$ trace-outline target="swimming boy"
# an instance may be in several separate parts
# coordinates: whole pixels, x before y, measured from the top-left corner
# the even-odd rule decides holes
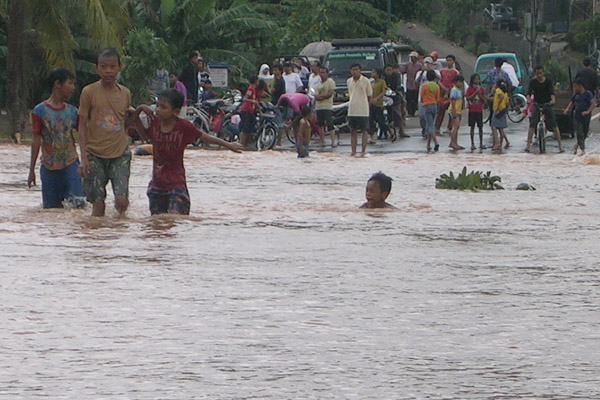
[[[93,203],[92,216],[105,216],[106,185],[111,181],[115,200],[115,207],[120,214],[124,213],[129,205],[128,192],[131,157],[131,153],[128,148],[128,139],[125,128],[126,111],[130,105],[130,90],[116,82],[117,76],[122,67],[120,56],[115,49],[110,48],[100,51],[94,69],[98,73],[100,80],[85,87],[81,93],[79,113],[80,122],[79,127],[79,135],[81,155],[81,163],[79,167],[79,173],[84,178],[83,189],[88,202]]]
[[[136,120],[136,126],[142,138],[151,140],[153,144],[153,168],[152,179],[149,184],[147,192],[151,214],[170,213],[188,215],[190,211],[190,198],[186,183],[185,169],[183,163],[183,155],[185,147],[199,138],[205,142],[226,147],[235,152],[241,152],[243,146],[234,142],[228,142],[198,130],[190,121],[179,118],[180,109],[184,104],[184,98],[183,94],[174,89],[168,89],[160,94],[156,109],[156,117],[148,106],[144,105],[138,107],[133,115]],[[152,121],[148,129],[145,128],[138,116],[143,110]]]
[[[381,172],[379,172],[372,175],[367,182],[366,191],[366,196],[367,202],[361,205],[360,208],[373,209],[377,208],[396,209],[396,208],[385,201],[391,192],[392,180],[393,179]]]
[[[83,195],[81,178],[77,173],[79,162],[73,131],[77,129],[77,109],[64,101],[70,98],[74,90],[74,76],[69,70],[62,68],[57,68],[50,73],[48,82],[53,90],[49,98],[35,107],[32,114],[33,141],[32,139],[30,169],[28,180],[28,187],[36,185],[35,167],[40,148],[42,152],[40,172],[42,183],[42,199],[44,208],[62,208],[64,200],[77,207],[85,207],[85,201]]]

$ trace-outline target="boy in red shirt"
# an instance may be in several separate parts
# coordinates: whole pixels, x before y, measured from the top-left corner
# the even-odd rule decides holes
[[[198,130],[190,121],[179,118],[180,109],[184,104],[184,96],[175,89],[168,89],[160,94],[156,109],[156,117],[148,106],[142,105],[137,108],[134,114],[138,131],[143,140],[150,139],[153,145],[153,168],[152,179],[149,184],[147,192],[151,214],[170,213],[188,215],[190,211],[190,199],[186,183],[185,169],[183,163],[183,155],[185,147],[199,138],[205,142],[222,146],[238,153],[242,151],[240,144],[227,142]],[[138,116],[142,111],[146,113],[151,121],[149,128],[145,128]]]
[[[258,77],[252,75],[249,79],[249,86],[244,96],[240,110],[241,121],[240,126],[240,142],[244,149],[247,145],[248,137],[251,135],[254,128],[255,118],[254,114],[256,105],[260,102],[259,92],[257,88]]]

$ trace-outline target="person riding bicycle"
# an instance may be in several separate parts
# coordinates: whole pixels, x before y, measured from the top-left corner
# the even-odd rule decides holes
[[[545,123],[548,130],[552,130],[558,143],[559,153],[563,152],[561,137],[552,108],[556,101],[554,87],[551,81],[546,77],[542,66],[538,65],[534,69],[535,78],[530,81],[527,93],[529,103],[533,102],[534,106],[531,114],[526,147],[524,152],[529,152],[533,135],[536,128],[540,120],[540,112],[542,111],[545,116]],[[538,138],[540,141],[542,138]]]

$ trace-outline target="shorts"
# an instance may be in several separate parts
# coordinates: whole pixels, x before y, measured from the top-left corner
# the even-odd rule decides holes
[[[366,131],[368,126],[369,121],[369,117],[357,116],[348,116],[347,119],[349,127],[353,130],[357,130]]]
[[[469,127],[473,127],[477,126],[479,128],[483,128],[483,113],[481,112],[469,112],[468,117],[468,125]]]
[[[284,127],[284,122],[282,112],[277,108],[275,108],[274,115],[274,122],[278,130],[279,129],[283,129]]]
[[[104,158],[98,157],[90,153],[86,153],[89,163],[89,170],[87,175],[83,181],[83,190],[86,196],[87,202],[94,203],[104,201],[106,197],[106,185],[110,179],[113,191],[115,197],[120,196],[128,197],[128,191],[131,160],[132,155],[128,147],[120,157],[114,158]]]
[[[457,114],[456,118],[455,116],[454,118],[452,113],[449,113],[448,115],[450,120],[452,120],[456,119],[461,120],[462,118],[462,114]]]
[[[298,158],[304,158],[309,156],[309,147],[306,143],[303,147],[304,147],[304,151],[302,153],[300,150],[300,144],[298,143],[296,143],[296,149],[298,153]]]
[[[183,215],[189,215],[190,211],[190,196],[187,187],[178,188],[168,191],[163,191],[151,187],[151,181],[146,192],[149,199],[149,208],[152,215],[168,213],[175,213]]]
[[[546,106],[545,111],[546,111],[545,116],[545,123],[548,130],[554,130],[557,126],[555,116],[551,106]],[[530,122],[529,127],[535,129],[540,119],[539,107],[534,106],[530,118]]]
[[[325,127],[325,124],[327,124],[327,130],[330,131],[334,130],[333,119],[333,111],[331,110],[316,110],[317,124],[317,125]]]
[[[255,119],[254,114],[246,112],[242,112],[240,113],[241,121],[239,125],[240,131],[241,132],[243,132],[247,134],[251,134],[253,132],[254,128]]]
[[[85,200],[83,196],[82,184],[82,180],[78,173],[79,161],[78,159],[74,163],[63,169],[57,170],[51,170],[42,165],[40,168],[41,188],[43,204],[43,208],[64,208],[63,201],[70,203],[73,207],[81,208],[85,206]]]

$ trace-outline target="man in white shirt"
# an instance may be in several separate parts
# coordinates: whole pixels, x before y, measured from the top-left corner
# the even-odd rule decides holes
[[[322,82],[320,74],[320,65],[319,61],[313,61],[311,64],[311,74],[309,75],[308,82],[309,95],[311,94],[309,89],[315,89],[318,84]]]
[[[361,74],[361,68],[360,64],[356,63],[351,65],[350,71],[352,76],[347,81],[347,85],[349,94],[348,123],[351,129],[351,156],[356,156],[357,140],[357,132],[359,129],[362,133],[361,152],[361,157],[366,156],[367,138],[367,130],[369,119],[369,109],[370,99],[372,95],[372,89],[370,81],[366,77]]]
[[[509,63],[505,59],[501,67],[502,70],[507,74],[510,79],[512,88],[515,89],[520,86],[519,81],[516,74],[515,68]]]
[[[286,93],[295,93],[299,92],[303,89],[303,85],[299,75],[296,73],[292,72],[292,65],[289,63],[285,63],[283,69],[284,72],[283,77],[285,84],[286,89]]]

